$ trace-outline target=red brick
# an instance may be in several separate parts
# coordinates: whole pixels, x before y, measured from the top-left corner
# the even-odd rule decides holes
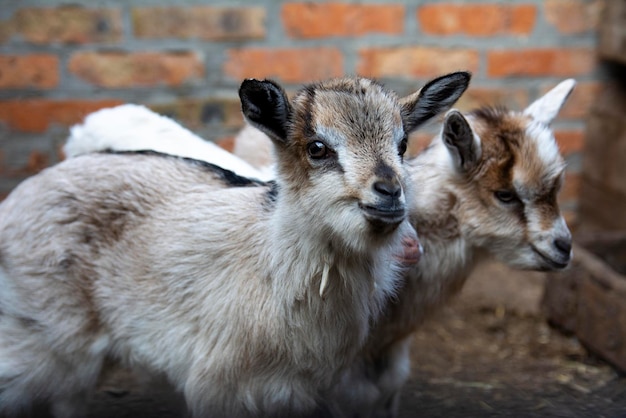
[[[588,74],[593,71],[596,65],[594,49],[579,48],[577,49],[535,49],[513,50],[500,50],[488,52],[487,61],[488,68],[487,72],[490,77],[531,76],[575,76]]]
[[[230,77],[238,80],[246,78],[262,78],[267,77],[276,78],[288,83],[298,83],[340,76],[343,74],[343,58],[341,53],[337,48],[321,47],[320,48],[278,49],[264,49],[260,48],[248,49],[232,49],[227,52],[227,58],[223,67],[224,73]]]
[[[414,157],[417,155],[431,143],[433,139],[436,135],[436,133],[431,133],[416,131],[409,136],[408,148],[407,151],[406,156],[410,158]]]
[[[56,56],[49,54],[31,54],[29,55],[10,55],[0,56],[0,88],[10,89],[17,88],[28,88],[49,89],[57,86],[59,82],[59,61]]]
[[[204,66],[199,56],[191,52],[138,52],[134,53],[118,52],[76,52],[69,61],[69,69],[73,74],[86,81],[98,86],[112,88],[146,86],[166,85],[171,86],[179,86],[186,82],[202,78],[204,73]]]
[[[565,179],[563,186],[560,192],[558,197],[560,202],[564,203],[567,202],[573,202],[578,201],[579,196],[580,192],[581,181],[581,177],[580,173],[566,172]]]
[[[450,35],[459,34],[473,36],[518,35],[529,35],[535,26],[537,11],[534,5],[471,4],[470,4],[429,4],[418,7],[417,16],[422,32],[433,35]]]
[[[234,149],[235,141],[235,137],[233,136],[229,136],[221,138],[220,137],[217,141],[216,139],[216,144],[227,151],[232,153]]]
[[[581,152],[583,148],[585,140],[585,133],[581,130],[555,130],[555,136],[560,150],[563,155],[568,155],[572,153]]]
[[[6,124],[11,129],[22,132],[41,133],[46,131],[51,124],[59,124],[65,126],[69,126],[81,122],[86,115],[102,108],[112,107],[123,103],[118,100],[100,100],[96,101],[80,100],[56,100],[32,99],[30,100],[8,100],[0,101],[0,121]]]
[[[282,6],[282,18],[287,34],[294,38],[318,38],[335,36],[344,37],[361,36],[369,33],[400,34],[404,32],[404,7],[399,4],[354,4],[329,2],[331,3],[287,3]]]
[[[56,149],[56,156],[58,161],[61,161],[66,159],[67,157],[63,148],[64,144],[64,143],[57,145]]]
[[[588,32],[596,29],[599,21],[603,3],[599,0],[590,1],[580,0],[545,0],[544,7],[546,20],[560,32],[567,35]]]
[[[234,98],[185,99],[180,99],[172,102],[153,104],[149,106],[152,110],[160,114],[166,115],[176,120],[188,129],[198,129],[209,124],[217,124],[221,127],[226,128],[239,128],[243,126],[243,118],[241,112],[241,105],[239,100]]]
[[[465,49],[422,47],[398,47],[394,48],[377,48],[363,49],[359,51],[359,60],[357,68],[357,72],[362,75],[375,77],[398,76],[423,77],[431,77],[458,70],[468,70],[474,72],[478,70],[479,53],[475,50]]]
[[[578,82],[576,86],[565,103],[558,116],[559,119],[583,119],[587,117],[592,105],[604,88],[602,84],[598,82]],[[541,94],[544,94],[551,89],[556,86],[557,83],[551,83],[542,86],[541,90]]]
[[[44,44],[57,42],[64,43],[76,43],[80,44],[96,42],[119,42],[122,38],[122,17],[119,9],[90,9],[78,6],[61,6],[56,8],[25,8],[17,11],[12,20],[15,32],[31,43]]]
[[[492,88],[476,86],[471,86],[461,97],[454,106],[463,111],[467,111],[486,106],[504,106],[512,110],[523,110],[528,104],[528,92],[526,89],[514,88]]]
[[[50,159],[48,155],[38,150],[34,150],[29,154],[26,166],[23,169],[25,174],[29,175],[33,175],[39,172],[44,169],[50,165]]]
[[[208,40],[226,40],[259,39],[265,37],[265,9],[258,7],[228,7],[195,6],[191,7],[142,7],[133,9],[132,16],[135,36],[139,38],[157,39],[166,38],[174,38],[187,39],[192,38]]]
[[[20,181],[27,177],[34,175],[46,168],[50,166],[51,155],[46,151],[36,149],[29,152],[28,155],[21,156],[18,161],[11,161],[9,165],[3,163],[0,167],[0,175],[6,178],[16,179],[16,180]]]

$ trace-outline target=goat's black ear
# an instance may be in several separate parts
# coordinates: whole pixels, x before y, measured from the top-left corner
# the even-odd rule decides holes
[[[288,123],[292,109],[286,94],[280,85],[273,81],[269,80],[265,80],[245,79],[241,85],[239,91],[243,114],[249,123],[262,131],[275,141],[282,142],[286,141],[287,135]]]
[[[479,139],[475,137],[470,125],[463,115],[456,110],[452,110],[447,114],[443,124],[442,133],[442,138],[452,157],[456,166],[460,171],[465,172],[474,167],[479,161],[481,154],[481,145]]]
[[[404,128],[407,133],[411,132],[430,119],[442,112],[446,111],[451,108],[468,87],[471,77],[471,73],[467,72],[455,72],[434,79],[430,81],[417,92],[402,99],[401,101],[403,116]]]

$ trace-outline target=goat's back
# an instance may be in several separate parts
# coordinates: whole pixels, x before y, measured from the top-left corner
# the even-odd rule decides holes
[[[154,267],[152,258],[161,252],[171,257],[187,255],[195,261],[204,254],[201,247],[195,247],[204,228],[225,229],[231,222],[213,222],[217,212],[224,220],[246,210],[236,205],[238,187],[231,188],[227,186],[250,186],[256,183],[203,163],[177,158],[137,154],[128,155],[94,154],[70,159],[27,180],[15,189],[0,206],[0,267],[4,272],[3,285],[8,275],[14,279],[5,286],[8,290],[0,295],[0,312],[22,309],[25,316],[30,308],[45,321],[46,316],[64,311],[64,305],[76,304],[76,309],[101,309],[93,292],[118,285],[148,287],[156,283],[138,283],[136,278],[146,276]],[[243,204],[254,204],[254,194],[261,196],[268,188],[258,187],[249,190]],[[168,258],[163,264],[176,264],[182,260]],[[21,288],[25,292],[16,299],[11,296]],[[52,293],[57,293],[58,303],[53,300]],[[123,297],[124,289],[120,289],[119,297]],[[97,282],[104,277],[108,283]],[[75,301],[64,300],[65,295]],[[204,239],[211,240],[205,232]]]

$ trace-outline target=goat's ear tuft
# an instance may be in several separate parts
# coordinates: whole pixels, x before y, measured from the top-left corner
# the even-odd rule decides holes
[[[445,144],[452,156],[456,166],[461,172],[466,172],[475,166],[479,161],[481,154],[481,144],[477,137],[475,137],[472,129],[468,122],[462,114],[456,110],[451,110],[446,116],[443,124],[442,133],[442,138]]]
[[[456,72],[436,78],[430,81],[417,92],[402,99],[401,101],[405,131],[408,133],[414,130],[427,121],[442,112],[446,111],[451,108],[468,87],[471,77],[471,73],[467,72]]]
[[[265,80],[245,79],[241,85],[239,91],[243,115],[250,124],[259,129],[266,134],[274,141],[285,142],[287,135],[288,123],[292,109],[286,94],[280,85],[273,81],[269,80]]]
[[[575,86],[576,82],[574,79],[568,79],[563,81],[527,107],[524,111],[525,114],[542,123],[549,125],[557,115],[563,105],[569,96]]]

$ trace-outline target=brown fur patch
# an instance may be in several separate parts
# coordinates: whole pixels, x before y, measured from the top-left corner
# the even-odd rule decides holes
[[[122,202],[112,201],[114,202],[108,202],[91,213],[85,215],[84,221],[86,226],[85,237],[87,241],[90,232],[101,238],[102,242],[112,245],[121,238],[125,231],[129,222],[129,218],[140,214],[132,205],[127,205]]]
[[[439,201],[440,205],[436,208],[434,214],[423,214],[414,212],[410,214],[411,218],[410,221],[416,228],[421,236],[427,236],[431,235],[446,240],[451,240],[460,237],[461,233],[459,226],[459,221],[455,215],[454,207],[458,204],[457,198],[453,193],[448,193],[445,199]],[[447,216],[441,216],[441,214],[447,214]]]
[[[535,201],[537,210],[541,218],[540,227],[546,230],[552,227],[553,220],[560,216],[560,210],[557,199],[557,195],[559,188],[559,181],[557,181],[552,187],[542,191]]]
[[[485,206],[491,206],[494,198],[493,192],[505,190],[516,192],[513,183],[513,169],[523,161],[528,147],[525,127],[528,121],[526,117],[520,114],[512,113],[503,107],[486,107],[474,111],[469,114],[474,118],[473,128],[481,139],[482,153],[481,161],[472,172],[471,176],[479,187],[479,192]],[[511,206],[516,212],[521,223],[525,225],[526,221],[522,204],[515,204]]]
[[[493,199],[493,192],[500,190],[521,191],[536,210],[535,213],[539,216],[541,229],[549,229],[554,221],[560,214],[557,202],[559,180],[551,178],[554,174],[553,166],[547,167],[544,159],[539,156],[539,143],[527,136],[527,127],[530,121],[528,117],[518,112],[511,112],[502,107],[478,109],[469,114],[473,121],[472,125],[481,139],[483,152],[482,161],[473,174],[483,199]],[[523,204],[519,202],[511,205],[522,225],[526,226],[527,221]],[[522,190],[517,190],[513,182],[513,169],[522,181],[518,186]]]

